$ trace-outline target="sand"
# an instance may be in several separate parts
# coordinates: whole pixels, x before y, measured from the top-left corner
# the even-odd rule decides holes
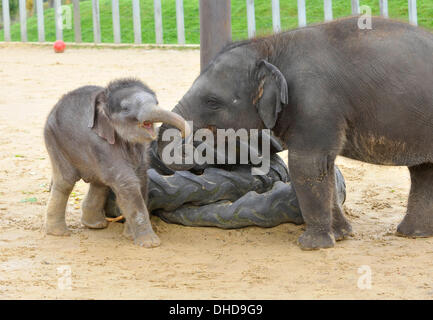
[[[63,238],[44,235],[41,230],[47,200],[50,177],[50,163],[42,140],[42,129],[49,110],[65,92],[87,84],[104,85],[113,78],[124,76],[136,76],[146,81],[157,93],[161,106],[172,108],[187,90],[199,72],[199,50],[90,49],[69,49],[63,54],[55,54],[47,47],[0,45],[0,299],[66,299],[230,299],[306,299],[384,299],[433,298],[433,239],[408,239],[395,236],[396,227],[403,217],[410,183],[407,168],[376,166],[342,158],[337,161],[346,179],[348,193],[345,208],[356,234],[351,238],[337,243],[335,248],[310,252],[300,250],[296,242],[304,227],[286,224],[268,230],[252,227],[239,230],[222,230],[214,228],[191,228],[167,224],[153,216],[152,223],[162,241],[162,246],[154,249],[140,248],[121,236],[122,224],[112,223],[106,230],[88,230],[80,224],[80,204],[87,188],[86,183],[78,183],[70,199],[67,210],[67,221],[73,235]],[[364,280],[371,274],[371,286]]]

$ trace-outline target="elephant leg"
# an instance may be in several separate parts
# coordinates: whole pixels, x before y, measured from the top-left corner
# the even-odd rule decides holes
[[[94,229],[100,229],[105,228],[109,225],[105,218],[105,214],[104,207],[109,190],[107,186],[91,183],[87,194],[83,202],[82,207],[82,215],[81,220],[82,224],[89,228]]]
[[[140,181],[141,191],[142,196],[145,202],[145,205],[148,206],[148,172],[147,174],[148,167],[147,163],[144,162],[138,167],[137,172],[137,177],[138,177]]]
[[[120,181],[111,187],[116,195],[117,202],[126,221],[126,225],[127,225],[124,233],[128,238],[132,235],[135,244],[146,247],[155,247],[160,245],[160,240],[153,230],[151,225],[148,211],[141,192],[142,190],[141,185],[139,181],[127,181]]]
[[[66,208],[69,196],[76,182],[70,182],[66,180],[58,173],[53,173],[52,184],[45,218],[45,222],[44,229],[46,234],[60,236],[67,236],[71,234],[66,225],[65,216]]]
[[[289,168],[290,174],[300,206],[302,214],[306,224],[306,231],[302,234],[298,240],[300,247],[305,250],[334,247],[335,242],[334,234],[332,229],[333,211],[335,187],[335,176],[334,159],[331,159],[328,155],[320,153],[316,154],[307,152],[295,152],[289,151]]]
[[[128,221],[125,220],[123,231],[123,236],[128,239],[130,240],[134,240],[134,237],[130,226],[128,222]]]
[[[397,234],[402,236],[411,237],[428,237],[433,236],[433,163],[428,163],[415,166],[409,168],[411,179],[411,186],[408,203],[407,212],[404,218],[397,228]]]
[[[342,240],[349,236],[353,235],[353,231],[351,225],[347,219],[344,215],[342,205],[337,196],[338,192],[336,184],[335,186],[333,198],[332,223],[332,228],[335,240],[337,241]]]
[[[342,240],[349,236],[353,235],[353,231],[351,226],[344,214],[344,209],[343,211],[342,204],[344,203],[346,194],[345,193],[345,186],[344,179],[341,173],[336,166],[335,172],[336,176],[336,181],[335,185],[333,201],[332,220],[332,228],[334,236],[336,241]]]

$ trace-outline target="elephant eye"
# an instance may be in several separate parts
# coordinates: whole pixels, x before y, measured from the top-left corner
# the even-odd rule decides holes
[[[124,113],[128,113],[130,111],[130,107],[126,105],[122,105],[121,103],[120,108],[120,112]]]
[[[216,98],[211,96],[207,98],[207,106],[208,106],[213,109],[216,109],[220,107],[221,105],[220,101]]]
[[[130,111],[130,107],[129,104],[124,101],[123,100],[120,104],[120,112],[124,113],[128,113]]]

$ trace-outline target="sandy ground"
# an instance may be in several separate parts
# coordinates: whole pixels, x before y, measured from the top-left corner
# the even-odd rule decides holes
[[[142,49],[71,49],[63,54],[54,54],[50,48],[6,46],[0,46],[0,299],[48,298],[97,299],[111,298],[150,299],[256,298],[273,299],[301,298],[376,299],[410,298],[433,299],[433,239],[407,239],[394,236],[394,230],[404,214],[409,185],[407,168],[375,166],[341,158],[337,161],[347,181],[346,212],[354,227],[355,237],[336,244],[336,248],[311,252],[301,251],[295,243],[304,227],[287,224],[271,229],[250,228],[226,231],[213,228],[190,228],[167,224],[155,217],[151,220],[163,244],[154,250],[137,247],[121,236],[121,224],[114,223],[104,230],[89,230],[80,225],[80,203],[87,188],[84,183],[79,183],[70,199],[67,211],[67,222],[73,232],[72,237],[60,238],[42,235],[41,228],[48,196],[47,187],[50,180],[50,164],[42,141],[42,129],[48,112],[63,93],[86,84],[104,85],[111,79],[122,76],[136,76],[146,81],[157,92],[161,106],[171,108],[187,89],[199,72],[199,51],[146,50]],[[371,289],[357,283],[367,276],[371,270]]]

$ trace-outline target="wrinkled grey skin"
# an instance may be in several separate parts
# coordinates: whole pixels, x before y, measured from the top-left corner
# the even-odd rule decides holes
[[[206,70],[202,72],[174,110],[188,120],[194,120],[194,127],[241,128],[269,128],[282,140],[289,152],[289,169],[307,229],[298,240],[302,249],[332,248],[336,242],[352,234],[352,230],[336,200],[334,162],[338,155],[374,164],[404,166],[409,167],[412,183],[406,216],[398,227],[397,234],[410,237],[428,237],[433,235],[433,35],[421,29],[402,23],[380,18],[372,18],[372,30],[358,28],[358,16],[286,32],[273,36],[233,44],[221,52]],[[159,150],[165,145],[161,141]]]
[[[68,198],[77,180],[81,179],[91,184],[88,193],[82,204],[82,223],[89,228],[99,229],[107,226],[104,210],[104,206],[109,187],[114,191],[126,220],[124,235],[133,239],[136,244],[145,247],[154,247],[160,245],[160,240],[152,229],[146,204],[147,188],[147,164],[146,147],[156,136],[152,122],[166,122],[184,130],[182,117],[157,107],[158,102],[152,90],[138,80],[123,79],[112,82],[107,88],[95,86],[85,86],[66,94],[56,105],[48,116],[44,131],[45,142],[52,165],[52,184],[45,222],[45,230],[47,234],[62,236],[70,234],[65,222],[65,211]]]

